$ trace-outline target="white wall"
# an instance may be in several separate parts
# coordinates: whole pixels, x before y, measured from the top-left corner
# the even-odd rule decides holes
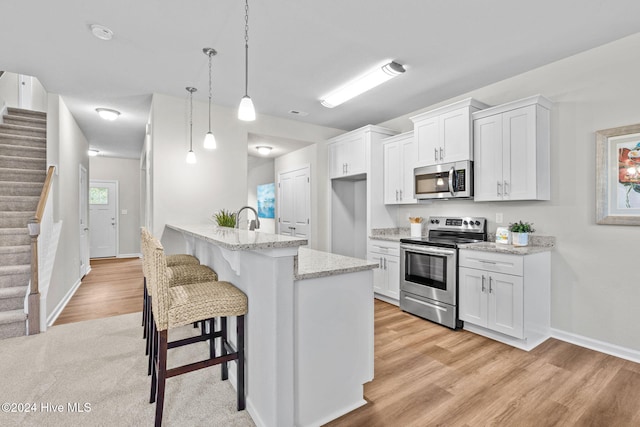
[[[189,148],[188,119],[188,97],[178,98],[160,94],[154,94],[152,103],[150,149],[147,154],[151,160],[153,233],[157,236],[162,236],[166,251],[172,253],[185,250],[181,241],[171,232],[165,230],[165,223],[200,223],[208,220],[214,212],[222,208],[236,210],[247,203],[247,133],[253,133],[313,142],[323,142],[343,131],[263,115],[259,113],[256,122],[244,122],[237,120],[237,110],[212,105],[212,129],[217,139],[218,149],[206,152],[202,147],[202,141],[208,126],[208,103],[194,100],[193,127],[193,147],[198,159],[197,165],[187,165],[184,159]]]
[[[118,218],[119,230],[118,239],[119,243],[118,256],[137,256],[140,252],[140,176],[140,159],[109,158],[100,156],[90,158],[89,180],[115,180],[119,182]],[[127,213],[123,214],[124,209]]]
[[[487,216],[490,231],[496,231],[496,213],[504,213],[504,224],[521,219],[534,222],[539,235],[557,236],[557,247],[552,254],[552,328],[640,351],[640,328],[638,322],[640,291],[635,272],[638,261],[636,245],[640,238],[640,227],[626,226],[595,225],[595,130],[640,123],[640,80],[637,73],[640,68],[640,33],[604,46],[557,62],[446,101],[440,105],[471,96],[490,105],[497,105],[539,93],[554,101],[551,118],[551,201],[474,203],[469,201],[440,201],[425,205],[400,207],[398,214],[398,225],[408,226],[408,216],[451,215]],[[380,124],[403,131],[413,129],[408,118],[411,114]]]
[[[49,94],[49,100],[47,134],[47,164],[58,164],[58,170],[53,183],[54,189],[53,198],[54,204],[53,214],[55,222],[62,221],[62,226],[60,239],[47,298],[47,314],[50,315],[57,306],[67,297],[70,290],[79,283],[80,277],[79,196],[79,165],[83,165],[88,171],[89,165],[87,153],[89,146],[88,142],[60,96],[53,94]]]
[[[290,171],[309,164],[310,170],[310,197],[311,201],[310,222],[310,247],[314,249],[329,251],[327,235],[326,230],[328,230],[329,225],[328,197],[330,190],[327,172],[327,161],[328,157],[326,140],[315,144],[307,146],[295,151],[279,157],[275,159],[275,178],[277,183],[277,177],[279,173]],[[338,134],[343,133],[343,131],[339,131]],[[277,201],[278,195],[275,196]]]
[[[19,75],[11,72],[4,72],[0,78],[0,111],[2,110],[3,104],[9,107],[19,107]],[[47,93],[45,89],[37,78],[33,77],[31,79],[32,86],[30,103],[31,103],[31,110],[46,112],[48,107]]]
[[[274,159],[270,158],[261,158],[249,156],[247,176],[247,184],[248,188],[247,205],[257,209],[257,186],[276,182],[274,176]],[[260,218],[260,231],[271,233],[276,233],[276,223],[274,218]],[[252,213],[249,213],[249,218],[253,218]],[[242,218],[245,218],[245,213],[242,213]]]

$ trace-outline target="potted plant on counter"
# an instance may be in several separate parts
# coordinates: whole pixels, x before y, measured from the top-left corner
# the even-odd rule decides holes
[[[214,214],[214,218],[217,223],[219,227],[231,227],[231,228],[235,227],[236,221],[235,213],[233,213],[224,209],[222,209]]]
[[[533,223],[519,221],[519,222],[509,224],[509,230],[512,236],[512,244],[515,246],[528,246],[529,234],[535,231],[533,227]]]

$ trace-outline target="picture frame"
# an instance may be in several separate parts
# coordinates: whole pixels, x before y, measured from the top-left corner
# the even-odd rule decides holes
[[[596,224],[611,225],[640,225],[640,124],[624,126],[596,131]]]

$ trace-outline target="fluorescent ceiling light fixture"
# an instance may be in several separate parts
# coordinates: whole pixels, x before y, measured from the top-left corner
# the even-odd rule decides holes
[[[99,154],[99,150],[93,149],[89,149],[88,151],[88,155],[92,157],[94,157],[98,155]]]
[[[256,149],[260,155],[267,155],[271,152],[272,148],[273,147],[267,146],[257,146]]]
[[[109,121],[113,121],[117,119],[119,117],[120,113],[119,111],[111,109],[103,108],[97,108],[96,111],[99,115],[102,118]]]
[[[328,108],[333,108],[375,87],[388,80],[405,72],[404,66],[392,61],[376,67],[331,93],[321,99],[321,104]]]

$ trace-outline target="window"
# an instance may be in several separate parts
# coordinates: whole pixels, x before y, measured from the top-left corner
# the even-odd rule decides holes
[[[109,200],[108,188],[102,187],[90,187],[89,192],[89,204],[94,205],[106,205],[109,203],[108,198]]]

